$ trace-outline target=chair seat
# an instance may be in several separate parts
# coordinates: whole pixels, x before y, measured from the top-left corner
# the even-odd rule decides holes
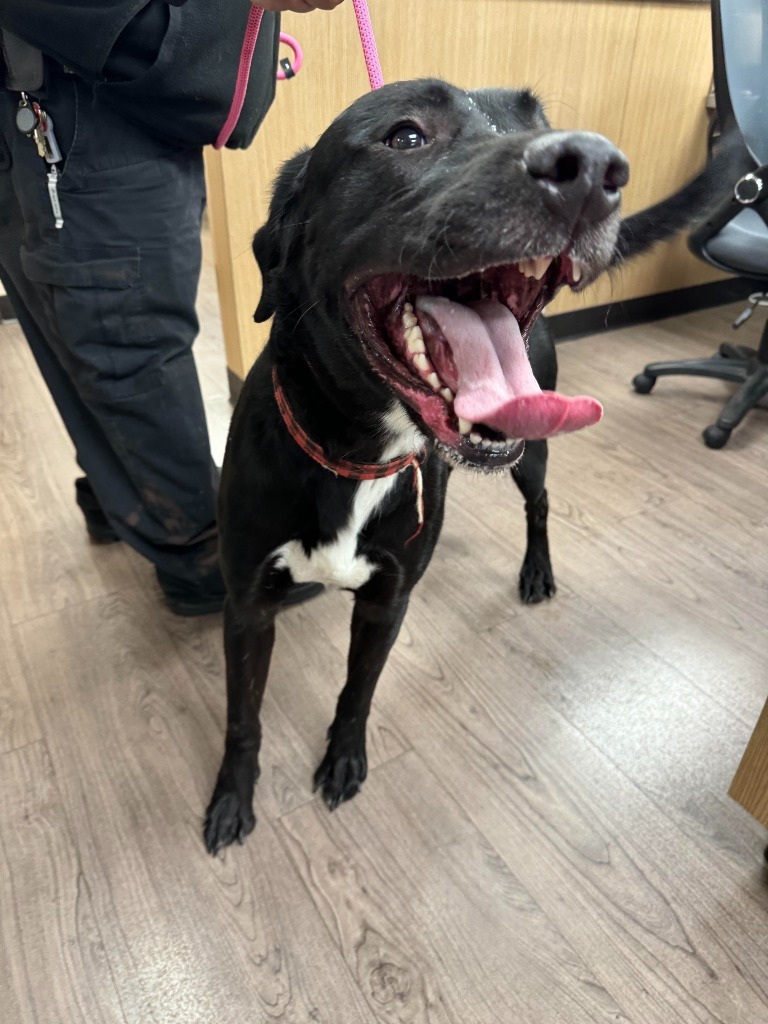
[[[704,247],[704,255],[718,264],[724,265],[736,272],[755,277],[768,277],[768,227],[756,211],[745,209],[725,225],[717,234],[707,241]]]

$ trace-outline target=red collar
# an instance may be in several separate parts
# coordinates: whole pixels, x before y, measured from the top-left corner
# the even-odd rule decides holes
[[[292,438],[303,451],[322,467],[338,476],[356,480],[365,481],[384,478],[395,475],[409,466],[413,466],[418,524],[417,530],[405,543],[410,543],[422,530],[424,519],[422,480],[420,462],[425,450],[405,455],[382,463],[355,463],[345,459],[332,460],[327,457],[321,446],[312,440],[298,422],[289,404],[278,378],[277,371],[273,367],[272,376],[275,399],[284,422]]]

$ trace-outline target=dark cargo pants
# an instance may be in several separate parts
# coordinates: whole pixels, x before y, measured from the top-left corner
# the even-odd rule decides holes
[[[57,231],[48,191],[47,168],[32,141],[19,133],[13,121],[19,97],[0,88],[0,276],[97,499],[115,533],[156,565],[161,583],[172,592],[175,581],[219,589],[215,516],[216,470],[212,461],[200,389],[191,349],[198,328],[195,301],[201,262],[200,229],[205,196],[201,151],[179,151],[150,138],[104,106],[85,82],[54,68],[41,103],[52,116],[64,159],[58,190],[64,225]]]

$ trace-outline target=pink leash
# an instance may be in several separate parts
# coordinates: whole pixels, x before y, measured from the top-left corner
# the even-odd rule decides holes
[[[255,48],[264,12],[263,7],[253,6],[249,14],[239,62],[235,91],[227,118],[214,144],[215,149],[221,149],[230,137],[240,116],[244,102]],[[384,83],[370,16],[366,0],[352,0],[355,12],[371,89],[379,89]],[[303,56],[300,46],[291,36],[281,33],[280,40],[288,44],[294,51],[293,73],[297,72],[302,64]],[[277,78],[286,78],[285,72],[277,73]]]

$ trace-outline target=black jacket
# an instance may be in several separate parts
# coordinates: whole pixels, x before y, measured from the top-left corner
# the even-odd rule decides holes
[[[236,84],[240,53],[251,8],[250,0],[0,0],[0,28],[14,33],[94,85],[100,96],[123,114],[165,140],[187,146],[201,146],[214,141],[227,116]],[[243,110],[228,146],[243,147],[249,144],[274,98],[280,18],[264,13]]]

